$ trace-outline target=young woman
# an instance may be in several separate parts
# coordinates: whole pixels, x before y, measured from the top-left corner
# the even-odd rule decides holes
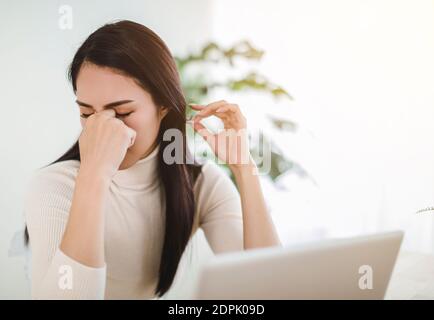
[[[31,180],[25,206],[25,214],[32,259],[32,297],[53,299],[153,298],[162,296],[171,286],[181,257],[188,242],[197,229],[201,227],[213,251],[217,253],[280,245],[274,226],[266,208],[253,162],[247,148],[239,147],[247,138],[245,132],[246,122],[237,105],[222,101],[192,107],[198,111],[193,120],[193,127],[205,138],[218,158],[227,162],[235,177],[239,193],[232,182],[219,167],[209,161],[202,165],[192,163],[186,144],[186,102],[182,92],[175,62],[164,42],[153,32],[142,25],[129,21],[120,21],[100,28],[90,35],[77,51],[70,66],[69,75],[80,111],[82,130],[77,142],[62,156],[52,164],[37,171]],[[236,143],[231,143],[223,148],[218,148],[220,141],[228,136],[223,133],[212,134],[199,122],[210,115],[219,117]],[[179,131],[182,138],[181,151],[182,162],[169,163],[165,150],[171,143],[163,135],[169,129]]]

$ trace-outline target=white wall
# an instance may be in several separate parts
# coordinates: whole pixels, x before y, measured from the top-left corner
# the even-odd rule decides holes
[[[63,153],[75,141],[79,133],[79,118],[71,88],[66,78],[66,70],[78,45],[95,29],[105,23],[117,19],[130,19],[144,24],[158,33],[167,43],[173,52],[180,53],[197,46],[209,38],[212,17],[209,0],[159,1],[134,0],[126,1],[10,1],[0,0],[0,95],[2,103],[2,111],[0,131],[1,143],[0,178],[0,298],[28,298],[28,290],[24,275],[24,259],[20,257],[8,258],[8,250],[10,241],[14,233],[23,226],[22,203],[27,181],[34,169],[47,164]],[[73,28],[69,30],[62,30],[58,27],[59,7],[66,4],[71,6],[73,14]]]

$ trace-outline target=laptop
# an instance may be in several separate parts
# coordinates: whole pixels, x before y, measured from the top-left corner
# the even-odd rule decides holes
[[[217,255],[201,268],[198,282],[193,298],[198,299],[305,299],[384,299],[384,298],[404,235],[402,231],[394,231],[385,233],[341,239],[334,239],[291,247],[275,247],[254,249]]]

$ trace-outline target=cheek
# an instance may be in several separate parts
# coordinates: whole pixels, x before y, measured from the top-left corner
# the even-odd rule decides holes
[[[147,145],[152,143],[157,137],[160,123],[156,112],[150,112],[138,111],[123,121],[129,127],[136,131],[136,144]]]

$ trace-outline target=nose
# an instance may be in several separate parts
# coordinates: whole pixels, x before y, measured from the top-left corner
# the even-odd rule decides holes
[[[111,109],[103,109],[105,110],[100,110],[99,113],[104,114],[106,114],[112,117],[115,117],[116,115],[116,114],[115,110]],[[97,111],[94,112],[97,113]]]

